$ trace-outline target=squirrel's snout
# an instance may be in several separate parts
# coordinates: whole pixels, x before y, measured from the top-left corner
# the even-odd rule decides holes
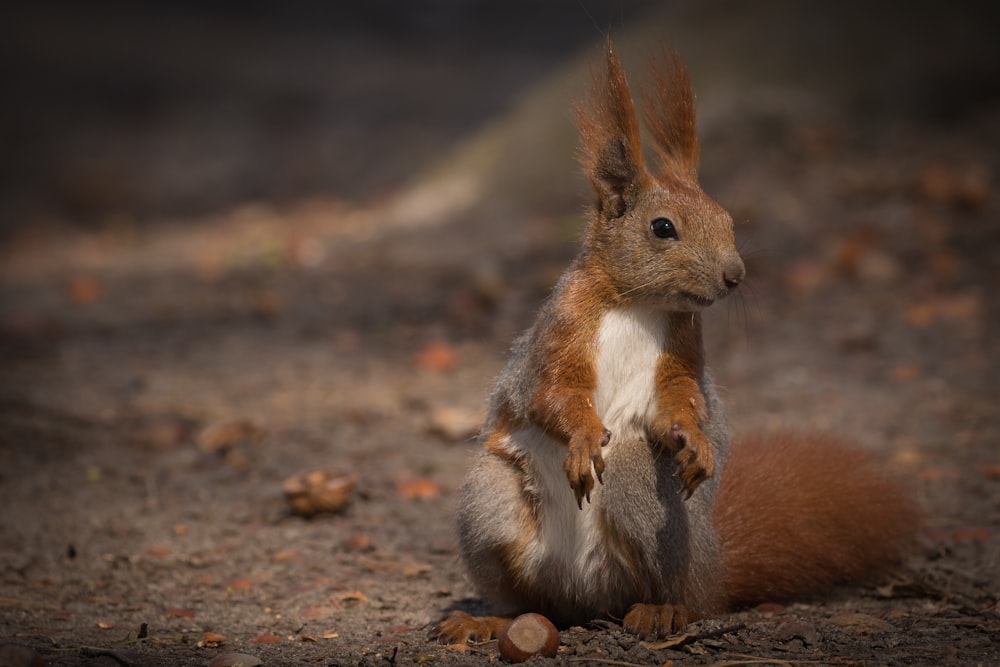
[[[723,270],[723,281],[728,289],[734,289],[742,282],[745,277],[745,267],[741,259],[737,258],[725,266]]]

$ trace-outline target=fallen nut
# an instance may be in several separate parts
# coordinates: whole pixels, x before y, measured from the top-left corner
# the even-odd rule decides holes
[[[282,486],[286,499],[296,513],[307,517],[326,512],[335,512],[343,508],[350,500],[357,482],[356,475],[330,470],[313,470],[298,473],[288,478]]]
[[[501,632],[498,638],[498,646],[500,654],[507,661],[517,663],[523,662],[535,656],[555,657],[559,644],[559,633],[553,624],[545,617],[536,613],[527,613],[513,619]]]

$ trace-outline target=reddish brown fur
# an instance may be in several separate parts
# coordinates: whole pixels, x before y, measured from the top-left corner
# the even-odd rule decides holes
[[[641,639],[654,638],[661,635],[665,632],[670,633],[682,630],[689,622],[701,618],[696,614],[692,614],[689,610],[682,606],[670,604],[651,604],[641,603],[633,606],[623,620],[623,625],[626,630],[636,635]]]
[[[624,69],[609,40],[607,46],[607,66],[604,73],[593,72],[593,92],[587,103],[576,107],[576,120],[581,139],[581,163],[599,196],[598,214],[607,217],[618,217],[624,213],[627,203],[649,179],[645,166],[638,122]]]
[[[700,153],[697,137],[693,92],[686,67],[679,54],[665,49],[660,50],[658,57],[651,59],[649,68],[652,73],[652,90],[646,90],[642,100],[644,119],[652,135],[653,145],[659,155],[664,174],[696,182]]]
[[[779,434],[742,439],[733,444],[715,504],[716,526],[721,539],[725,569],[721,587],[731,607],[816,595],[839,583],[863,582],[891,567],[913,542],[919,522],[919,510],[899,485],[880,472],[869,453],[831,437]]]
[[[511,617],[483,616],[474,617],[464,612],[454,611],[436,626],[435,630],[440,636],[447,637],[452,643],[465,644],[470,641],[479,642],[486,642],[498,636],[510,621]]]
[[[614,299],[611,290],[603,289],[598,275],[592,270],[582,270],[570,276],[562,299],[554,314],[553,335],[533,351],[539,374],[538,389],[531,404],[530,419],[552,437],[567,444],[566,473],[579,503],[590,494],[594,485],[591,465],[600,480],[604,466],[600,451],[606,440],[606,431],[596,413],[593,398],[597,380],[594,362],[596,332],[600,317]]]
[[[591,292],[602,308],[585,308],[572,313],[567,331],[592,341],[596,320],[616,302],[596,295],[613,291],[613,280],[602,281],[603,277],[628,265],[607,266],[601,248],[625,245],[617,223],[609,226],[601,222],[620,216],[633,206],[652,183],[643,158],[639,126],[624,69],[609,40],[606,51],[607,61],[604,73],[594,73],[593,89],[587,104],[577,108],[577,122],[581,136],[582,164],[598,195],[598,205],[588,230],[588,248],[595,249],[579,290]],[[651,431],[655,439],[675,451],[682,450],[682,478],[689,493],[714,472],[713,447],[701,430],[706,405],[699,385],[703,364],[699,313],[676,313],[671,315],[669,343],[657,366],[657,384],[660,389],[659,416]],[[678,55],[663,53],[663,70],[654,74],[655,93],[646,99],[656,99],[656,106],[647,103],[645,110],[663,166],[662,180],[670,182],[675,193],[696,183],[698,147],[692,94],[684,65]],[[583,361],[561,336],[556,345],[546,349],[541,359],[558,360],[561,368],[567,358]],[[552,395],[579,406],[585,402],[579,393],[566,397],[562,386],[545,387],[546,403],[553,403]],[[575,376],[587,380],[588,397],[596,383],[591,356]],[[626,250],[625,261],[642,261],[644,252]],[[580,456],[575,466],[588,467],[587,462]],[[543,371],[542,386],[547,382]]]
[[[700,384],[704,366],[701,320],[700,313],[671,313],[669,317],[669,330],[668,347],[659,358],[656,373],[656,382],[658,390],[658,416],[650,431],[657,441],[678,453],[682,467],[680,476],[688,493],[692,493],[700,483],[714,475],[714,446],[702,431],[707,413],[706,402]]]

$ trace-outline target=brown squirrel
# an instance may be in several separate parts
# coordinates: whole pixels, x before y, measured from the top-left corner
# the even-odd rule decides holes
[[[654,174],[646,168],[634,105],[624,71],[609,39],[606,72],[596,74],[589,102],[577,107],[583,166],[596,192],[580,254],[559,281],[533,326],[515,342],[509,362],[495,384],[481,437],[482,451],[464,484],[457,514],[461,551],[472,580],[483,595],[509,612],[536,611],[565,626],[601,617],[622,619],[626,629],[645,638],[669,634],[692,620],[753,603],[819,593],[837,583],[864,580],[894,564],[917,532],[917,510],[902,490],[878,471],[868,453],[827,437],[769,436],[730,442],[722,406],[704,362],[700,312],[738,286],[746,273],[735,245],[732,217],[701,190],[696,179],[699,156],[692,90],[681,57],[664,49],[654,64],[651,90],[641,100],[660,168]],[[501,631],[508,617],[474,617],[456,610],[436,626],[436,635],[450,643],[489,639]]]

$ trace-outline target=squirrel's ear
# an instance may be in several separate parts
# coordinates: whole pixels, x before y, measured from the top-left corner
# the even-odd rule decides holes
[[[633,102],[623,67],[608,39],[606,72],[594,72],[592,93],[586,103],[576,108],[576,120],[581,136],[581,162],[598,195],[599,212],[606,218],[619,217],[625,213],[629,205],[648,178],[643,157],[638,123]]]
[[[667,174],[696,182],[700,152],[697,135],[693,93],[685,64],[677,52],[661,49],[658,55],[650,60],[651,78],[651,88],[644,91],[642,99],[644,118],[652,136],[654,147],[660,159],[662,171]]]

